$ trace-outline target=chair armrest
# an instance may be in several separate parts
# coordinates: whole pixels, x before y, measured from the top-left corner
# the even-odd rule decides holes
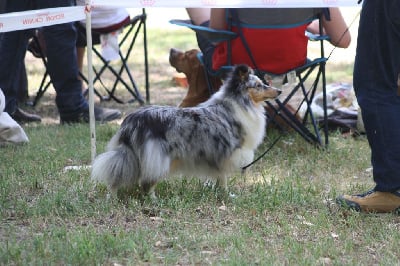
[[[218,42],[230,40],[236,38],[238,35],[235,33],[230,31],[224,30],[218,30],[212,29],[208,27],[196,25],[192,24],[190,20],[180,20],[176,19],[174,20],[170,20],[169,22],[176,25],[180,26],[184,26],[191,29],[197,33],[201,34],[203,36],[208,39],[212,42]]]
[[[305,34],[308,38],[308,39],[312,41],[328,40],[331,38],[327,35],[324,35],[314,34],[308,31],[306,31]]]

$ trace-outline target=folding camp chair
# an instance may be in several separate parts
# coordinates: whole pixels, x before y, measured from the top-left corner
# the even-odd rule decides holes
[[[114,65],[103,57],[101,51],[94,45],[100,43],[100,34],[105,33],[92,30],[93,42],[92,51],[101,63],[100,67],[93,66],[94,78],[92,83],[96,86],[98,84],[106,91],[107,95],[102,95],[99,91],[95,89],[95,94],[102,100],[108,100],[112,99],[119,103],[123,103],[127,102],[131,103],[137,101],[141,106],[145,102],[133,77],[127,62],[131,54],[132,50],[141,30],[143,31],[144,61],[146,102],[149,102],[150,95],[149,94],[148,62],[147,53],[146,16],[145,9],[142,9],[142,13],[132,18],[128,18],[122,29],[122,35],[119,39],[119,48],[127,44],[124,55],[120,48],[118,53],[120,64],[119,66]],[[36,34],[32,39],[31,44],[28,50],[32,52],[34,56],[41,58],[46,70],[41,81],[35,97],[29,104],[35,106],[51,84],[51,81],[47,71],[47,62],[46,57],[39,39]],[[116,89],[120,87],[127,90],[132,97],[125,101],[116,95]],[[110,84],[106,85],[103,81],[102,77],[107,71],[115,80]],[[86,40],[86,29],[77,22],[78,35]],[[79,73],[82,80],[88,85],[88,79],[83,73]]]
[[[243,32],[261,29],[270,36],[268,43],[260,43],[261,37],[254,42],[268,50],[269,43],[279,40],[284,42],[286,38],[290,38],[290,29],[304,29],[301,36],[305,36],[305,28],[311,21],[322,18],[322,9],[226,9],[227,30],[216,30],[201,26],[194,25],[188,20],[171,20],[170,22],[177,25],[188,27],[197,33],[213,42],[218,42],[222,40],[227,56],[225,64],[213,68],[207,67],[208,75],[220,75],[230,70],[233,64],[246,63],[254,68],[256,74],[267,83],[272,76],[275,80],[278,76],[283,83],[289,82],[290,88],[284,87],[284,97],[267,103],[271,111],[267,114],[269,121],[273,123],[279,119],[284,121],[307,141],[319,145],[328,145],[328,137],[326,95],[325,65],[327,60],[324,56],[324,40],[328,40],[328,36],[309,36],[320,42],[320,56],[312,60],[307,58],[307,40],[305,40],[304,57],[300,64],[283,68],[288,54],[280,54],[276,51],[270,59],[262,55],[255,55],[252,51],[253,44],[250,40],[246,40]],[[323,119],[317,119],[310,106],[318,89],[322,90]],[[305,113],[299,121],[300,108]],[[289,103],[294,107],[294,112],[287,107]],[[322,27],[320,22],[320,32],[323,32]],[[237,56],[245,53],[245,57]],[[294,102],[295,98],[301,99]],[[298,47],[292,47],[294,51]],[[311,85],[308,84],[312,78]],[[274,67],[277,63],[279,67]],[[280,85],[273,83],[274,86]]]

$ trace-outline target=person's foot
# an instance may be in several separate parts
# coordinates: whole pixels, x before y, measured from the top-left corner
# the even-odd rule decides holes
[[[94,110],[95,120],[103,123],[115,120],[121,118],[122,114],[120,110],[107,108],[97,107],[95,105]]]
[[[99,107],[94,106],[94,110],[95,120],[96,121],[103,123],[115,120],[120,118],[122,115],[121,111],[114,109]],[[78,123],[88,123],[89,121],[89,109],[86,109],[79,113],[74,115],[62,116],[64,115],[60,114],[60,120],[61,124]]]
[[[40,122],[41,122],[41,117],[35,114],[28,113],[19,108],[17,108],[13,114],[10,114],[10,115],[16,122],[21,123]]]
[[[336,202],[343,207],[366,213],[400,213],[400,192],[383,192],[372,190],[365,193],[354,195],[342,195],[337,198]]]

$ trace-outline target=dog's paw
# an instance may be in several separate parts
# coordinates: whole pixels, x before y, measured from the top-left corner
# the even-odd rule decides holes
[[[238,197],[235,193],[231,192],[228,193],[229,198],[234,199]]]
[[[211,179],[207,179],[203,184],[204,189],[205,188],[214,189],[216,185],[215,181]]]

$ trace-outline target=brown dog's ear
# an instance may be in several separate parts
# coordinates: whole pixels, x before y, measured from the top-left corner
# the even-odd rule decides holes
[[[185,56],[192,68],[193,67],[199,67],[201,64],[197,55],[199,52],[199,50],[197,49],[193,49],[186,52],[185,51]]]

